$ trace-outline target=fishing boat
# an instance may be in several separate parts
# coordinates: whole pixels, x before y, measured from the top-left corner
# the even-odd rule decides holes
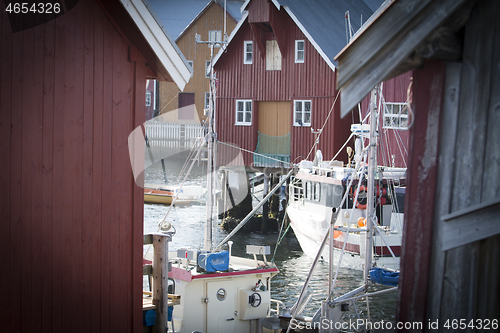
[[[287,212],[291,226],[305,254],[311,257],[315,257],[324,235],[328,230],[333,217],[335,217],[333,246],[335,250],[334,260],[338,260],[339,254],[343,249],[348,254],[342,263],[343,267],[362,270],[364,263],[366,223],[367,216],[368,186],[365,174],[367,166],[361,159],[361,140],[368,132],[367,126],[353,125],[352,132],[357,136],[358,148],[355,156],[356,164],[344,166],[341,161],[323,161],[319,150],[314,161],[301,161],[296,175],[289,188],[290,198],[287,208]],[[376,226],[379,232],[374,236],[374,261],[378,266],[393,269],[398,268],[401,248],[406,169],[400,168],[377,166],[375,170],[375,190]],[[325,255],[321,254],[321,259],[329,261],[327,244]],[[340,205],[344,195],[347,199]]]
[[[282,317],[281,327],[288,332],[301,327],[304,331],[327,332],[337,332],[346,327],[342,319],[345,312],[354,309],[358,317],[355,331],[370,330],[368,296],[397,290],[399,274],[398,246],[400,246],[401,226],[398,221],[404,214],[396,209],[402,205],[401,200],[404,195],[405,170],[400,168],[387,168],[377,166],[377,139],[378,135],[377,98],[380,94],[379,85],[372,91],[369,114],[370,125],[352,126],[353,134],[357,137],[354,158],[354,164],[345,166],[335,161],[322,162],[321,154],[317,153],[314,162],[300,162],[300,169],[293,182],[290,195],[295,197],[286,209],[292,225],[303,251],[315,257],[296,303],[304,305],[299,308],[293,308]],[[322,259],[329,262],[328,293],[312,317],[301,316],[301,312],[308,302],[308,286],[317,263]],[[363,283],[358,287],[342,295],[336,295],[335,288],[340,267],[349,267],[363,270]],[[356,307],[356,300],[366,299],[368,310],[368,319],[362,320]],[[369,286],[374,283],[385,284],[388,288],[371,292]],[[368,139],[368,144],[364,146],[363,139]]]

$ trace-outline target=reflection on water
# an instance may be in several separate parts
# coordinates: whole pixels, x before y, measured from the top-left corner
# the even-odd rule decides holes
[[[271,254],[267,259],[274,260],[280,271],[280,273],[272,279],[272,298],[284,302],[286,306],[291,307],[297,300],[304,282],[312,265],[313,259],[304,255],[295,237],[290,231],[280,243],[273,258],[275,247],[279,236],[278,232],[271,232],[263,233],[257,232],[245,234],[237,233],[233,238],[232,254],[250,258],[251,256],[246,254],[246,245],[267,245],[271,247]],[[205,207],[200,204],[187,207],[172,207],[167,219],[174,227],[176,232],[170,244],[171,251],[182,247],[200,250],[203,246],[205,211]],[[314,294],[303,314],[312,316],[328,293],[328,264],[321,261],[317,266],[309,285]],[[388,321],[394,321],[396,305],[396,292],[390,292],[370,297],[369,301],[370,317],[371,322]],[[336,297],[361,285],[363,281],[362,271],[348,269],[340,269],[335,289]],[[157,232],[158,224],[169,210],[169,206],[145,204],[144,209],[144,233]],[[163,172],[160,166],[146,172],[146,180],[157,182],[163,182]],[[201,185],[205,182],[201,169],[197,169],[195,175],[186,183],[190,185]],[[356,306],[361,318],[366,319],[368,313],[365,299],[356,301]],[[215,246],[228,234],[216,226],[213,233]],[[344,320],[357,319],[356,313],[352,308],[344,316]],[[369,286],[370,292],[387,288],[382,286]],[[178,175],[171,172],[168,175],[169,179],[174,179]]]

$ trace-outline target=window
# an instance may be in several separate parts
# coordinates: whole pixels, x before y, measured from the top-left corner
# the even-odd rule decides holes
[[[311,100],[295,100],[294,103],[294,126],[311,126]]]
[[[384,105],[383,124],[383,128],[390,129],[400,129],[404,130],[408,129],[408,103],[391,103],[385,102]]]
[[[295,43],[295,63],[304,63],[304,51],[305,45],[304,40],[296,40]]]
[[[209,31],[209,41],[212,42],[221,42],[222,40],[222,35],[220,30],[213,30]],[[218,44],[215,44],[215,47],[219,47],[222,45]],[[210,47],[210,44],[207,45]]]
[[[210,69],[211,61],[209,60],[206,61],[205,74],[205,78],[210,78]]]
[[[205,104],[204,108],[208,110],[209,109],[210,99],[210,94],[209,92],[205,92]]]
[[[191,60],[189,60],[187,61],[189,66],[191,66],[192,69],[193,67],[193,61]]]
[[[276,40],[270,40],[266,41],[266,70],[281,70],[281,54]]]
[[[314,186],[314,200],[316,201],[320,201],[320,193],[321,187],[320,183],[315,183]]]
[[[311,182],[306,182],[305,193],[305,195],[306,199],[311,200],[312,195],[311,194],[312,190],[311,192]]]
[[[245,41],[244,44],[244,64],[252,64],[253,62],[253,42],[251,41]]]
[[[152,99],[152,95],[151,91],[147,91],[146,94],[146,106],[151,106]]]
[[[251,126],[252,122],[252,101],[250,100],[237,100],[236,103],[236,120],[235,124],[238,125],[244,125]]]

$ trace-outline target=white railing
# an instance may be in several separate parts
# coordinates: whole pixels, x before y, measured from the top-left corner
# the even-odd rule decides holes
[[[149,141],[155,141],[186,140],[191,140],[201,136],[203,136],[203,127],[201,124],[179,123],[171,123],[163,122],[149,121],[144,124],[145,128],[145,133]]]

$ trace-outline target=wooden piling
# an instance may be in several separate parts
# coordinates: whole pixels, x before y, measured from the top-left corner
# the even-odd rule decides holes
[[[156,307],[156,321],[152,332],[167,332],[168,306],[168,244],[171,240],[171,235],[161,233],[157,233],[152,235],[152,241],[154,250],[153,269],[153,303]]]

